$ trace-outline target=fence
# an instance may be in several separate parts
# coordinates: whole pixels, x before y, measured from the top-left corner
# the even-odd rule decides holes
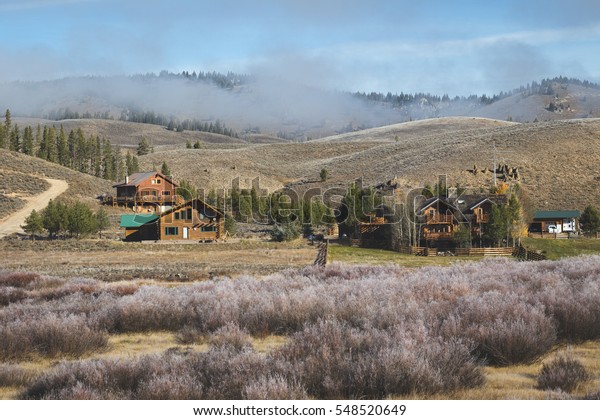
[[[516,258],[523,261],[540,261],[548,259],[544,254],[528,250],[521,245],[515,248],[512,255]]]
[[[405,246],[400,246],[398,250],[401,253],[422,256],[430,256],[428,257],[437,256],[509,256],[513,255],[514,249],[510,247],[496,248],[457,248],[451,251],[440,251],[436,248]]]
[[[314,265],[320,266],[324,266],[327,264],[328,252],[328,248],[329,242],[325,241],[318,245],[318,247],[317,256],[313,264]]]

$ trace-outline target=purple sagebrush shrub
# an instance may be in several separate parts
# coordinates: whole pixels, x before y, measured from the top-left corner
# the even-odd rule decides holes
[[[0,364],[0,387],[5,387],[24,386],[32,382],[36,378],[37,374],[31,370],[22,367],[17,365],[7,364]]]
[[[23,319],[0,325],[0,360],[11,360],[28,358],[35,354],[45,356],[71,355],[78,356],[107,348],[108,342],[107,334],[93,329],[88,326],[84,317],[72,315],[61,317],[51,314],[41,319],[31,318]]]
[[[28,297],[28,293],[21,288],[17,288],[11,286],[7,287],[0,287],[0,306],[6,306],[12,303],[15,303],[23,300]]]
[[[243,393],[244,399],[253,400],[302,400],[310,398],[302,385],[294,381],[289,381],[283,376],[279,374],[273,374],[275,375],[263,376],[248,384],[244,389]]]
[[[208,339],[209,345],[214,348],[224,348],[239,352],[251,350],[252,346],[251,336],[247,332],[243,330],[236,324],[228,323],[211,334]]]
[[[450,347],[450,352],[435,337],[429,337],[425,331],[409,331],[404,330],[386,331],[375,329],[360,330],[334,320],[324,320],[314,325],[307,325],[304,330],[293,335],[290,341],[276,352],[274,357],[287,361],[298,382],[303,385],[310,396],[316,398],[385,398],[391,395],[404,395],[416,392],[427,394],[464,388],[478,385],[483,382],[483,375],[466,347],[456,340]]]
[[[576,389],[579,385],[590,379],[590,374],[580,361],[574,358],[569,352],[558,354],[555,358],[548,362],[543,364],[542,368],[537,378],[537,388],[545,390],[560,390],[566,392],[571,392]]]
[[[39,274],[26,272],[13,272],[1,270],[0,273],[0,287],[4,287],[27,288],[31,284],[37,282],[41,277]]]
[[[447,339],[459,337],[471,342],[475,345],[474,354],[494,365],[506,365],[532,362],[550,350],[556,341],[556,332],[555,327],[551,319],[545,315],[543,309],[523,302],[519,296],[494,292],[488,292],[482,295],[468,296],[458,301],[458,307],[443,323],[442,332]]]

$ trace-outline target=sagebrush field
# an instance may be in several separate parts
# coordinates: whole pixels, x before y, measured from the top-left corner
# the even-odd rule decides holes
[[[250,276],[222,278],[173,287],[135,283],[108,283],[90,279],[51,277],[22,272],[0,273],[0,381],[9,398],[128,398],[222,399],[301,398],[549,398],[594,397],[600,388],[600,365],[587,362],[587,380],[573,388],[550,393],[535,386],[543,359],[563,345],[585,343],[584,348],[598,349],[600,334],[600,257],[582,257],[539,263],[522,263],[504,259],[486,259],[481,262],[411,270],[395,266],[376,267],[332,265],[325,268],[310,267],[286,270],[260,279]],[[135,354],[110,355],[115,337],[139,334],[171,334],[174,346],[162,353],[150,350]],[[505,369],[524,369],[520,389],[498,389],[495,374]],[[254,344],[271,336],[278,344],[259,349]],[[47,360],[64,360],[55,366]]]

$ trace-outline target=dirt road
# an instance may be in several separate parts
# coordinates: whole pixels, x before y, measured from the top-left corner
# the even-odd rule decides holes
[[[20,227],[32,210],[40,211],[44,209],[50,200],[56,198],[68,189],[68,183],[63,180],[51,179],[46,179],[50,185],[50,188],[44,192],[40,194],[26,199],[27,203],[24,207],[11,215],[7,218],[0,222],[0,238],[2,238],[13,233],[23,232],[22,228]]]

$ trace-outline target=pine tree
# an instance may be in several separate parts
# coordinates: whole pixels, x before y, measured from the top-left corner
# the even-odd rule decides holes
[[[138,144],[137,153],[138,156],[146,155],[150,153],[151,149],[150,145],[148,141],[144,136]]]
[[[63,166],[70,167],[70,156],[68,144],[67,135],[62,124],[61,124],[59,133],[58,137],[57,148],[58,160],[59,164]]]
[[[6,140],[7,134],[6,136],[5,128],[4,124],[0,124],[0,148],[5,148],[6,146]]]
[[[23,139],[21,148],[23,153],[24,153],[31,156],[34,155],[34,144],[33,131],[31,126],[26,126],[23,133]]]
[[[581,227],[584,232],[590,234],[597,234],[600,230],[600,213],[594,206],[588,205],[584,210],[581,216],[580,221]]]
[[[17,152],[21,151],[21,137],[19,128],[17,124],[15,124],[10,132],[9,145],[9,150]]]
[[[12,127],[12,125],[11,114],[9,109],[8,108],[5,112],[5,121],[4,126],[5,130],[5,134],[8,136],[11,131]]]
[[[108,214],[105,209],[101,207],[96,213],[95,216],[95,226],[100,238],[102,238],[102,231],[106,230],[110,225],[110,222]]]
[[[38,156],[39,150],[42,144],[43,138],[41,125],[38,123],[36,127],[36,129],[34,141],[34,155]]]
[[[52,126],[48,128],[46,133],[47,137],[43,140],[46,147],[46,160],[56,163],[58,162],[57,141],[56,126]]]
[[[161,170],[160,170],[162,174],[168,177],[171,177],[171,172],[166,162],[163,161],[161,168]]]
[[[85,204],[81,202],[76,202],[68,208],[67,228],[71,236],[75,236],[78,240],[82,236],[92,233],[96,230],[96,219],[91,209]]]
[[[25,224],[21,226],[26,233],[31,235],[31,240],[34,241],[35,239],[35,235],[41,233],[44,228],[42,217],[34,208],[30,214],[25,220]]]
[[[42,213],[42,220],[43,226],[48,232],[50,236],[56,238],[60,233],[64,231],[67,225],[67,210],[66,206],[53,200],[50,200],[47,206]]]

